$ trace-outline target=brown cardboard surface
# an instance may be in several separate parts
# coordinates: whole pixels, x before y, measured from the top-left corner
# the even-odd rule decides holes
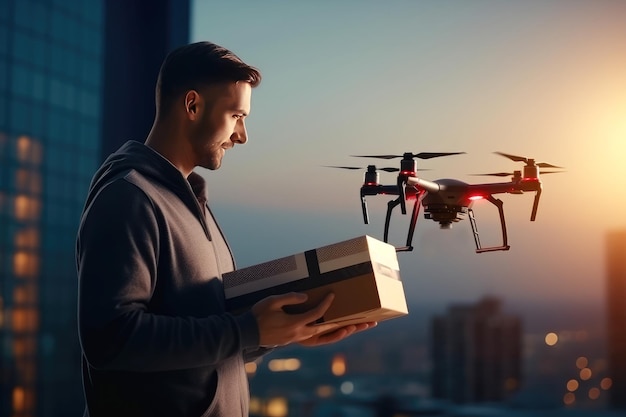
[[[305,311],[315,306],[329,293],[333,293],[335,297],[331,306],[319,323],[331,323],[352,324],[376,321],[382,321],[408,314],[403,287],[399,277],[398,264],[395,250],[392,246],[368,236],[363,236],[351,240],[323,247],[306,253],[309,272],[314,271],[312,276],[306,276],[306,268],[302,279],[302,265],[304,254],[296,254],[299,260],[289,263],[297,266],[280,269],[275,268],[272,262],[246,268],[240,272],[236,271],[224,275],[225,286],[235,283],[240,286],[230,292],[236,296],[227,297],[227,305],[237,305],[239,311],[243,308],[249,308],[252,304],[268,295],[296,291],[306,293],[309,297],[305,303],[285,308],[290,314]],[[289,274],[289,268],[297,269],[298,278],[292,281],[284,280],[285,274]],[[316,251],[319,258],[310,256],[312,251]],[[254,285],[256,289],[248,291]],[[270,276],[268,269],[275,276]],[[246,282],[241,283],[243,276]],[[245,306],[240,305],[243,299]],[[310,262],[315,262],[312,268]]]

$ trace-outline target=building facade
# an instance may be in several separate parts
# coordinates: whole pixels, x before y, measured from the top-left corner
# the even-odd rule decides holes
[[[486,298],[475,304],[450,306],[445,315],[437,316],[432,321],[431,345],[432,369],[432,394],[434,398],[446,399],[459,404],[469,403],[503,401],[519,389],[521,378],[522,332],[521,321],[518,317],[502,314],[500,300],[492,298]]]
[[[80,378],[80,351],[77,334],[76,311],[77,282],[74,255],[75,238],[82,208],[91,177],[115,140],[122,141],[122,135],[142,140],[141,135],[126,135],[127,131],[143,132],[154,116],[154,95],[143,87],[154,83],[156,76],[148,74],[144,81],[140,73],[149,67],[156,75],[159,62],[174,45],[188,42],[190,4],[186,1],[24,0],[0,0],[0,416],[22,417],[83,415],[84,403]],[[140,117],[121,117],[118,111],[127,111],[131,105],[142,112]],[[123,68],[134,77],[123,81]],[[139,65],[149,56],[145,69]],[[135,29],[123,31],[124,24]]]
[[[611,373],[612,385],[610,391],[610,404],[613,408],[626,409],[626,285],[626,230],[610,232],[607,236],[606,245],[607,287],[608,352],[609,368]]]

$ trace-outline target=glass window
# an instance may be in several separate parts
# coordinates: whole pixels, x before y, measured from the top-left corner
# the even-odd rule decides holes
[[[92,153],[81,156],[80,163],[79,170],[80,168],[80,174],[83,178],[87,178],[91,179],[91,178],[96,171],[98,167],[96,163],[96,159],[93,153]],[[89,184],[85,181],[85,185]]]
[[[92,56],[97,57],[101,56],[102,52],[102,36],[98,27],[92,27],[86,27],[82,35],[82,47],[81,49],[87,52]]]
[[[46,79],[42,72],[17,64],[13,66],[11,87],[14,94],[25,97],[34,99],[42,102],[46,96]]]
[[[32,102],[31,105],[31,132],[34,137],[39,138],[43,137],[46,132],[45,117],[46,119],[46,112],[42,103],[40,102]]]
[[[30,61],[31,62],[39,67],[44,68],[47,62],[48,46],[42,38],[38,37],[34,37],[32,41],[33,48],[31,52]]]
[[[96,88],[97,87],[99,91],[102,84],[103,70],[104,61],[103,59],[101,60],[95,60],[91,61],[92,70],[93,84]]]
[[[64,98],[63,100],[65,108],[70,111],[74,111],[77,107],[76,102],[76,97],[77,95],[76,88],[73,84],[63,83],[63,92]]]
[[[6,121],[7,103],[6,98],[4,94],[0,94],[0,157],[2,156],[3,140],[4,135],[3,131],[5,131],[7,126],[6,127],[7,119]]]
[[[66,16],[57,9],[55,8],[52,10],[51,17],[50,34],[53,39],[64,41],[69,37],[67,33],[69,29]]]
[[[46,97],[46,78],[42,72],[35,70],[32,74],[32,79],[33,83],[32,88],[32,97],[39,101],[43,102]]]
[[[75,155],[73,152],[67,151],[68,147],[66,145],[65,150],[61,151],[62,159],[61,172],[68,174],[72,174],[74,165]],[[65,141],[66,144],[71,144],[73,136],[73,124],[69,124],[66,132]],[[70,190],[69,182],[64,180],[64,198],[70,200],[72,196]]]
[[[74,16],[68,17],[66,22],[67,26],[65,33],[65,41],[75,49],[79,49],[82,43],[81,38],[84,34],[80,30],[80,25],[76,18]]]
[[[8,1],[0,1],[0,22],[3,21],[8,21],[9,17],[9,8],[11,3]],[[0,26],[4,26],[1,23]]]
[[[49,102],[55,106],[61,107],[72,111],[75,107],[76,88],[72,85],[53,76],[50,80],[49,98]]]
[[[75,153],[78,149],[80,139],[79,134],[80,129],[77,122],[76,118],[68,119],[69,122],[64,137],[64,142],[66,146],[65,154],[68,156],[66,169],[70,169],[74,164],[76,155]],[[69,151],[70,148],[73,151]]]
[[[57,107],[61,107],[63,100],[63,84],[60,80],[55,77],[50,79],[49,99],[49,103]]]
[[[81,97],[81,110],[85,115],[93,117],[97,117],[99,113],[99,108],[97,96],[87,89],[83,89],[80,93]]]
[[[47,10],[47,6],[38,1],[32,2],[31,17],[31,21],[32,23],[31,28],[36,32],[41,34],[45,34],[47,29],[48,24],[47,23],[49,11]]]
[[[12,102],[11,120],[11,124],[12,130],[25,134],[30,133],[29,109],[25,102],[17,99]]]
[[[46,214],[46,219],[48,224],[52,225],[58,223],[59,216],[58,211],[58,205],[50,199],[50,201],[47,206],[48,210]],[[52,250],[56,248],[58,244],[56,237],[53,239],[49,239],[45,238],[44,240],[45,250]],[[50,195],[55,195],[54,193]],[[49,237],[50,235],[45,236]],[[52,181],[49,182],[52,183]]]
[[[82,1],[82,14],[85,19],[89,22],[93,24],[97,24],[98,26],[102,24],[103,8],[103,1]]]
[[[32,62],[31,55],[32,51],[34,47],[33,42],[33,37],[29,34],[25,33],[21,31],[13,31],[13,45],[12,52],[15,57],[23,61],[28,62]]]
[[[76,82],[78,81],[79,73],[78,60],[79,62],[80,56],[76,52],[72,50],[67,50],[67,61],[65,64],[65,74],[70,78]]]
[[[7,24],[2,24],[0,20],[0,56],[9,54],[8,53],[8,29],[6,25]],[[0,4],[4,4],[5,2],[0,0]],[[0,10],[2,9],[2,5],[0,5]]]
[[[102,76],[102,68],[103,62],[99,60],[93,59],[89,59],[84,56],[80,61],[81,80],[86,84],[99,88],[102,82],[101,78]]]
[[[50,138],[53,145],[48,151],[52,153],[55,148],[60,142],[62,137],[63,131],[63,115],[61,111],[57,108],[52,108],[49,110],[48,129],[48,133]]]
[[[51,47],[50,67],[55,74],[63,75],[69,78],[73,79],[77,77],[79,72],[79,60],[77,55],[75,52],[60,44],[54,43]]]
[[[29,0],[20,0],[14,2],[14,8],[15,24],[20,27],[30,29],[31,27],[31,19],[33,7],[32,6],[32,2]]]
[[[6,91],[7,87],[7,65],[5,60],[1,59],[0,60],[0,92],[5,91]]]

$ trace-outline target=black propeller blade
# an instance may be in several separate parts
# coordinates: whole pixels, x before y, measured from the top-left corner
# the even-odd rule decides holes
[[[523,162],[527,164],[531,161],[535,161],[530,158],[508,154],[501,152],[494,152],[494,153],[505,157],[516,162]],[[541,168],[553,168],[562,169],[563,167],[558,166],[547,163],[536,163],[535,165]]]
[[[515,174],[513,173],[503,172],[499,172],[497,173],[493,173],[475,174],[470,174],[468,175],[475,176],[494,176],[501,177],[512,176]]]
[[[447,156],[452,155],[465,154],[465,152],[423,152],[415,154],[411,153],[406,153],[402,155],[350,155],[353,157],[376,158],[383,159],[406,158],[410,158],[429,159],[437,157]]]
[[[513,176],[516,174],[512,172],[498,172],[496,173],[492,173],[474,174],[470,174],[468,175],[477,176],[495,176],[500,177]],[[557,173],[561,173],[566,171],[540,171],[539,173],[542,175],[546,174]]]
[[[343,169],[354,170],[359,170],[368,169],[370,168],[347,166],[324,166],[326,167]],[[386,167],[380,168],[374,167],[375,170],[379,170],[387,172],[398,172],[400,168]]]

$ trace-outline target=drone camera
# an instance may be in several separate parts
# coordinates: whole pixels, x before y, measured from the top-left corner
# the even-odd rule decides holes
[[[464,218],[468,211],[468,207],[455,205],[439,204],[430,204],[424,206],[424,218],[438,222],[443,229],[449,229],[452,222],[458,222]]]

